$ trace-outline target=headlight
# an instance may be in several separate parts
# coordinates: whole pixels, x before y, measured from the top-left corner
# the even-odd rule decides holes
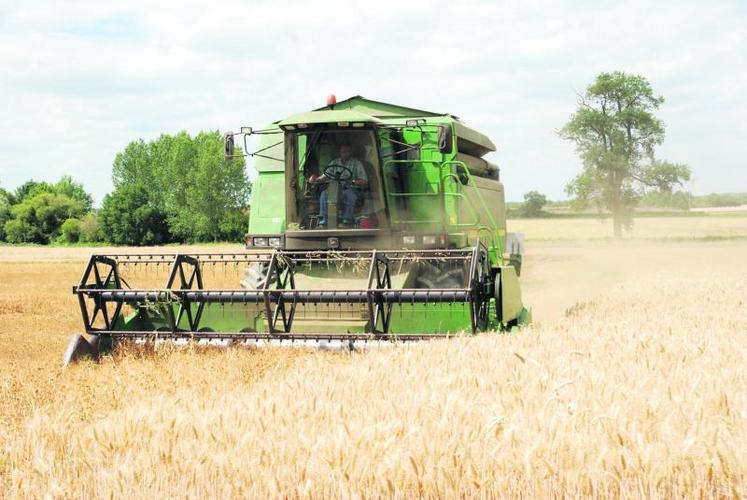
[[[436,246],[436,236],[434,235],[424,235],[422,240],[424,245]]]
[[[269,237],[268,240],[269,246],[274,247],[280,247],[281,245],[281,238],[279,237]]]
[[[406,245],[415,245],[416,240],[415,236],[411,235],[409,236],[403,236],[403,244]]]
[[[265,247],[269,244],[266,237],[254,237],[253,242],[254,246]]]

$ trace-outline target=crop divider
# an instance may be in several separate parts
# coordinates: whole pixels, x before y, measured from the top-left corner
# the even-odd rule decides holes
[[[105,301],[97,290],[114,288],[121,289],[121,281],[116,260],[103,255],[92,255],[87,264],[78,286],[73,287],[73,293],[77,294],[86,332],[111,330],[118,319],[122,308],[122,303],[117,303],[111,317]],[[100,313],[104,321],[104,328],[96,328],[94,325]],[[90,312],[86,299],[92,300],[94,309]],[[93,278],[93,283],[89,281]]]
[[[276,249],[272,254],[263,289],[262,289],[266,314],[267,326],[271,334],[280,333],[290,333],[296,309],[297,297],[293,292],[289,311],[286,310],[286,298],[283,290],[295,290],[294,265],[294,260]],[[282,319],[282,331],[277,329],[278,319]],[[274,288],[271,288],[274,280]]]
[[[371,333],[376,334],[389,332],[389,328],[392,306],[381,293],[376,293],[381,290],[391,290],[392,285],[388,258],[374,250],[372,254],[369,270],[367,286],[367,303]],[[377,328],[381,319],[381,329]]]

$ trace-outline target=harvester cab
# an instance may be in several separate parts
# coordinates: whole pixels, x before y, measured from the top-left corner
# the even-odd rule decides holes
[[[225,136],[225,156],[253,156],[257,177],[253,186],[251,215],[244,250],[229,254],[93,255],[75,292],[78,296],[87,337],[76,336],[68,349],[67,360],[121,340],[264,344],[362,347],[491,330],[504,330],[530,321],[531,312],[522,302],[518,281],[521,263],[521,236],[506,234],[504,193],[497,166],[482,157],[496,148],[490,139],[453,116],[378,102],[357,96],[338,103],[333,97],[324,108],[287,117],[259,130],[247,127]],[[123,274],[147,265],[166,268],[165,287],[136,287]],[[244,270],[239,287],[207,282],[206,269],[229,266]],[[249,153],[248,138],[258,136],[258,150]],[[244,144],[241,152],[235,146],[238,136]]]

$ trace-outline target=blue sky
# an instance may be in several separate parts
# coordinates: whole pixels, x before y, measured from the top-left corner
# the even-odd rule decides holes
[[[162,2],[153,0],[112,7],[106,2],[27,2],[18,6],[0,4],[0,186],[12,189],[29,178],[52,181],[67,173],[82,181],[98,202],[111,188],[111,165],[114,155],[131,140],[182,130],[237,129],[241,125],[260,126],[288,115],[323,105],[327,94],[335,93],[339,99],[356,95],[455,114],[488,134],[500,148],[491,158],[500,164],[509,199],[519,200],[526,191],[536,189],[556,199],[564,197],[563,186],[580,170],[573,146],[555,134],[575,109],[576,97],[600,71],[622,70],[646,76],[666,101],[658,114],[667,124],[667,137],[657,156],[692,166],[694,178],[686,187],[696,193],[747,190],[747,9],[744,1],[570,2],[557,1],[455,2],[437,1],[381,2],[359,1],[337,2]]]

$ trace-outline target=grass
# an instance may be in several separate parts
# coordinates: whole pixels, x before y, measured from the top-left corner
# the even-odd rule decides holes
[[[133,349],[95,364],[88,362],[63,371],[58,367],[68,335],[81,327],[71,285],[79,278],[83,260],[77,249],[56,249],[62,260],[50,261],[55,254],[35,254],[36,262],[0,262],[0,451],[0,486],[5,497],[150,496],[354,497],[469,496],[678,496],[737,497],[747,495],[747,457],[742,450],[747,439],[747,269],[739,265],[747,244],[650,243],[568,242],[561,240],[544,246],[531,246],[524,277],[526,297],[537,305],[540,291],[562,289],[586,279],[586,294],[564,303],[560,314],[516,335],[485,335],[353,355],[291,350],[244,350],[161,349],[153,354]],[[651,257],[627,265],[638,275],[600,290],[594,282],[620,267],[614,260],[629,254]],[[567,292],[552,300],[564,302]]]

